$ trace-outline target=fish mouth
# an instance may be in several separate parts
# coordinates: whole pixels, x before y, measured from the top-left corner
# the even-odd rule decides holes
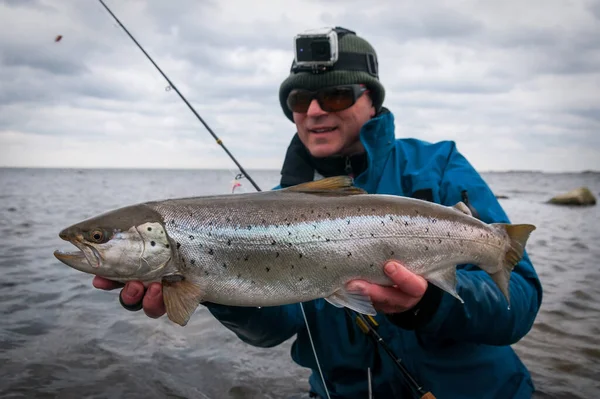
[[[97,269],[100,267],[102,257],[96,248],[85,244],[76,239],[71,240],[61,235],[61,238],[65,239],[78,248],[80,250],[71,252],[58,250],[54,251],[54,256],[63,263],[75,269],[83,272],[95,274]]]
[[[54,251],[54,256],[59,260],[65,264],[77,270],[88,273],[91,273],[94,268],[90,263],[84,252],[80,250],[79,251],[69,252],[58,250]]]

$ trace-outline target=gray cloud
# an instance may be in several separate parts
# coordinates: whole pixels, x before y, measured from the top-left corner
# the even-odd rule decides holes
[[[556,168],[552,157],[563,156],[569,168],[599,169],[600,145],[597,134],[600,127],[599,93],[600,63],[600,2],[485,3],[467,2],[449,9],[433,1],[413,5],[376,3],[367,9],[359,0],[329,1],[326,8],[320,1],[307,0],[294,4],[272,3],[268,6],[235,0],[181,1],[176,7],[158,0],[129,2],[105,1],[208,123],[246,167],[279,167],[294,129],[280,109],[277,93],[280,82],[287,76],[292,58],[292,36],[301,30],[329,25],[340,25],[357,31],[376,46],[387,94],[385,105],[396,114],[397,136],[431,140],[454,139],[477,166],[485,170],[517,166],[529,169]],[[106,154],[114,154],[122,165],[173,167],[233,167],[229,160],[173,90],[165,91],[168,84],[98,2],[67,1],[63,2],[0,0],[0,46],[0,159],[5,164],[104,166]],[[59,43],[53,41],[58,33],[64,36]],[[146,156],[139,158],[134,151],[143,151]]]

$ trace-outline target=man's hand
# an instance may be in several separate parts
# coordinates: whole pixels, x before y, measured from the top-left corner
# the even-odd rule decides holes
[[[125,284],[120,283],[105,279],[101,277],[95,276],[93,280],[93,287],[104,290],[113,290],[122,287],[124,287],[120,294],[121,300],[123,304],[129,307],[133,310],[140,310],[135,306],[141,304],[147,317],[158,318],[165,314],[166,312],[162,294],[162,287],[160,283],[152,283],[146,288],[140,281],[131,281]]]
[[[403,312],[412,308],[420,301],[428,287],[427,281],[423,278],[411,272],[399,263],[395,261],[388,261],[385,265],[384,270],[394,283],[394,287],[386,287],[370,283],[360,280],[356,280],[348,283],[347,287],[351,290],[360,290],[366,295],[370,297],[375,309],[381,312],[390,314]]]

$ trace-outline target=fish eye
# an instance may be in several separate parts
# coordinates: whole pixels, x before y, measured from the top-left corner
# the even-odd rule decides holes
[[[103,243],[107,241],[107,236],[103,230],[99,229],[95,229],[88,232],[88,240],[97,243]]]

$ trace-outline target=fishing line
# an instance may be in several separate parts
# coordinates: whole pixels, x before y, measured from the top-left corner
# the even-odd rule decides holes
[[[239,169],[244,176],[250,181],[257,191],[261,191],[258,186],[230,152],[224,144],[223,142],[212,130],[181,93],[177,88],[143,48],[102,0],[98,0],[102,5],[110,14],[121,27],[161,74],[166,79],[169,84],[169,87],[175,91],[197,118],[205,127],[215,140],[229,156]]]
[[[166,89],[168,92],[171,87],[179,96],[213,137],[216,141],[224,150],[236,165],[244,177],[248,179],[257,191],[262,191],[259,187],[229,151],[221,140],[201,117],[187,100],[180,92],[177,88],[143,48],[110,9],[102,0],[98,0],[106,10],[126,33],[167,81],[169,84]],[[313,352],[322,380],[328,399],[331,399],[327,387],[326,382],[322,373],[319,360],[316,351],[308,323],[302,302],[300,305],[304,318]],[[239,180],[240,175],[237,175],[233,182]]]

